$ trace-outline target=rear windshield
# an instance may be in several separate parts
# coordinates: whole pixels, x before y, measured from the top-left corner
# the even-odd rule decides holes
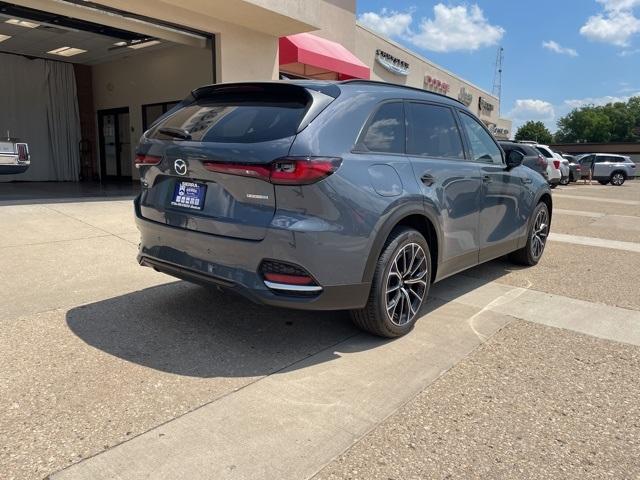
[[[246,92],[241,94],[225,94],[199,99],[194,103],[180,109],[154,126],[148,134],[150,138],[173,140],[177,137],[162,133],[162,129],[177,129],[190,135],[190,141],[225,143],[257,143],[294,136],[307,108],[307,98],[302,95],[298,96],[291,95],[286,98],[263,92]]]

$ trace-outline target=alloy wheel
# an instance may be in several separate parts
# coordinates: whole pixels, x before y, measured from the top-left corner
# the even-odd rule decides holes
[[[541,208],[537,214],[534,223],[531,235],[531,255],[536,261],[540,258],[544,250],[549,230],[548,213],[545,208]]]
[[[392,323],[398,326],[402,326],[411,321],[418,312],[423,301],[427,287],[428,263],[424,249],[418,243],[409,243],[401,248],[395,257],[387,276],[385,293],[387,314]]]
[[[617,173],[612,176],[611,181],[612,184],[618,186],[622,185],[624,182],[624,177],[622,173]]]

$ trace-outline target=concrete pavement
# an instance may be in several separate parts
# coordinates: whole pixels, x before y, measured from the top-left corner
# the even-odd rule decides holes
[[[241,299],[174,280],[135,264],[137,237],[127,201],[62,201],[0,206],[0,223],[7,226],[0,238],[5,260],[0,270],[0,351],[7,352],[0,370],[0,470],[7,479],[40,478],[57,471],[56,478],[130,478],[147,475],[156,478],[234,478],[309,478],[421,391],[429,392],[431,384],[490,339],[500,341],[503,326],[522,318],[541,331],[551,325],[586,333],[603,345],[637,344],[638,277],[639,253],[551,240],[540,266],[526,270],[499,259],[452,278],[434,288],[428,313],[410,336],[391,342],[377,340],[355,331],[344,313],[308,313],[254,306]],[[634,243],[636,219],[633,205],[597,202],[601,194],[633,202],[640,198],[640,181],[621,188],[606,187],[559,189],[554,204],[559,210],[589,212],[590,216],[556,213],[552,227],[557,234]],[[552,347],[546,340],[539,345],[542,354]],[[22,241],[10,232],[25,232]],[[517,370],[523,380],[530,372]]]

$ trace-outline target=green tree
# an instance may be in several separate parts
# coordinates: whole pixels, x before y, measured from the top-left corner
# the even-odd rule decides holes
[[[529,140],[536,141],[542,144],[549,144],[553,142],[553,137],[550,131],[546,127],[543,122],[537,121],[528,121],[520,127],[516,133],[515,138],[517,140]]]
[[[575,109],[558,121],[559,130],[556,134],[556,141],[567,143],[584,142],[631,142],[640,140],[640,97],[634,97],[625,102],[610,103],[602,106],[590,105]]]

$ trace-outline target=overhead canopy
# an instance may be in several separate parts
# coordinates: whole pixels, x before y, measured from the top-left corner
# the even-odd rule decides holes
[[[310,77],[326,79],[348,79],[353,78],[370,79],[370,69],[346,48],[338,43],[307,33],[301,33],[279,38],[279,62],[282,71]]]

